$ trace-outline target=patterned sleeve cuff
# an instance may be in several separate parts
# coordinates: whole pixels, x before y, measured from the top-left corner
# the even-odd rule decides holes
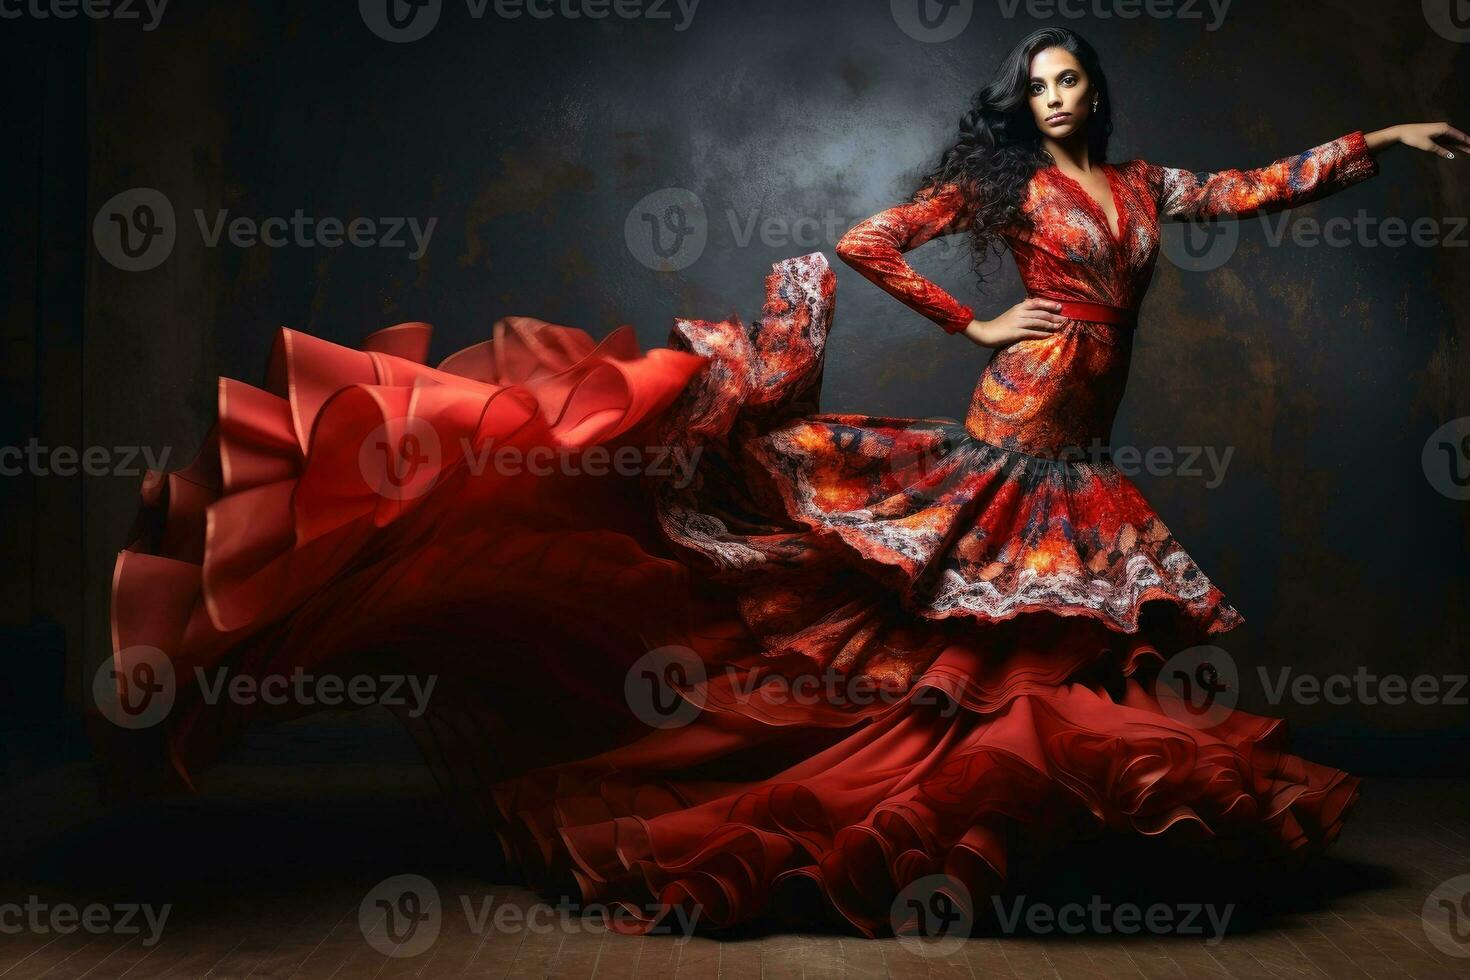
[[[973,309],[968,306],[961,306],[951,318],[941,323],[942,328],[950,335],[964,331],[974,319]]]
[[[1368,151],[1364,131],[1356,130],[1340,138],[1339,142],[1342,146],[1344,155],[1340,165],[1342,182],[1346,185],[1367,179],[1378,174],[1379,170],[1377,159]]]

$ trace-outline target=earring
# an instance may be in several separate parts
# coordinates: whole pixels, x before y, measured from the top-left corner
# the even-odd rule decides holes
[[[1099,105],[1100,97],[1095,96],[1092,102],[1092,110],[1096,111]]]

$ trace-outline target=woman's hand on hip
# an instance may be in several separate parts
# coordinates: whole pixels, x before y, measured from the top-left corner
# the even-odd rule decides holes
[[[1066,319],[1058,314],[1062,305],[1054,300],[1030,297],[989,321],[973,320],[963,332],[964,336],[980,346],[995,348],[1001,348],[1022,340],[1050,337],[1067,323]]]

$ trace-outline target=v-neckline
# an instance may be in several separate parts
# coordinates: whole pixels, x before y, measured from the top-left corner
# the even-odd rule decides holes
[[[1074,178],[1062,171],[1054,162],[1051,167],[1061,178],[1069,183],[1089,203],[1100,218],[1104,230],[1115,245],[1121,245],[1125,218],[1125,213],[1118,198],[1112,165],[1106,163],[1098,164],[1102,169],[1107,183],[1112,204],[1118,216],[1118,226],[1116,231],[1103,205]]]

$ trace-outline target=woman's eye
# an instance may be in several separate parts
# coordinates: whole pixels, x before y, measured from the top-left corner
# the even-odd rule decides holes
[[[1066,76],[1063,80],[1063,84],[1068,86],[1075,85],[1078,80],[1076,76]]]

